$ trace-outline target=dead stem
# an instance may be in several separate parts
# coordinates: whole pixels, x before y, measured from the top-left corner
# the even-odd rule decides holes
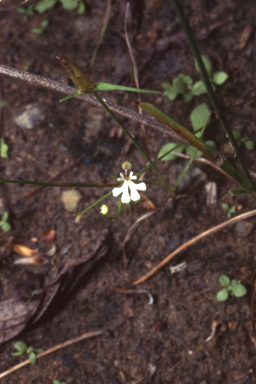
[[[73,93],[77,90],[68,86],[46,78],[20,70],[16,69],[0,64],[0,74],[2,74],[22,80],[32,84],[37,85],[68,95]],[[147,116],[141,115],[135,112],[110,102],[105,101],[105,103],[111,111],[122,116],[132,120],[150,127],[159,131],[172,137],[175,142],[182,142],[186,144],[189,144],[186,139],[184,139],[168,128],[164,125]],[[101,105],[92,94],[81,94],[74,97],[84,101],[96,106],[102,107]]]
[[[98,330],[100,331],[95,331],[89,332],[75,338],[62,343],[45,351],[38,354],[36,355],[37,359],[38,359],[54,352],[69,345],[76,343],[83,340],[105,334],[106,335],[109,333],[105,330]],[[0,374],[0,379],[1,379],[27,365],[31,364],[29,360],[28,359],[23,362],[19,364]]]
[[[164,266],[175,256],[200,240],[214,233],[219,231],[227,226],[231,224],[233,224],[241,220],[246,219],[255,215],[256,215],[256,210],[255,210],[248,212],[226,221],[206,231],[195,237],[179,247],[173,252],[167,256],[167,257],[148,273],[138,280],[132,284],[137,285],[145,281],[156,273]]]
[[[140,88],[139,83],[139,78],[137,65],[133,54],[131,45],[129,39],[127,28],[127,22],[129,11],[129,7],[130,3],[128,2],[126,6],[125,19],[124,26],[125,38],[129,52],[130,57],[132,62],[133,68],[134,79],[136,88],[138,89]],[[149,151],[147,138],[144,124],[140,124],[141,127],[143,140],[147,155],[150,157],[150,153]],[[138,107],[138,111],[140,115],[143,115],[142,107]],[[139,103],[141,100],[141,96],[139,92],[138,94],[138,99]]]

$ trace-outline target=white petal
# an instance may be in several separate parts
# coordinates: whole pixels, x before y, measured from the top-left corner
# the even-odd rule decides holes
[[[112,190],[112,193],[114,197],[115,197],[121,194],[124,190],[124,183],[121,187],[115,188]]]
[[[123,185],[124,189],[123,187],[123,192],[121,200],[122,203],[127,204],[129,203],[131,199],[130,198],[129,192],[128,189],[128,183],[126,180]]]
[[[120,175],[123,180],[124,178],[124,176],[122,172],[121,171]]]
[[[130,180],[136,180],[137,178],[137,176],[133,176],[133,172],[131,171],[129,175]]]
[[[131,193],[131,200],[136,201],[140,199],[140,196],[138,192],[137,191],[137,185],[135,184],[131,181],[130,180],[129,185]]]
[[[146,189],[146,184],[143,182],[142,182],[138,184],[134,184],[136,185],[136,189],[141,191],[145,191]]]

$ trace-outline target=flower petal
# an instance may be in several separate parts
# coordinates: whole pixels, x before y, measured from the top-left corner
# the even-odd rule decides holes
[[[115,197],[121,194],[124,190],[124,184],[120,187],[114,188],[112,191],[113,196]]]
[[[140,199],[140,196],[138,192],[137,191],[137,185],[131,181],[129,181],[129,186],[131,193],[131,200],[136,201]]]
[[[134,184],[136,185],[136,189],[141,191],[145,191],[146,189],[146,184],[143,182],[142,182],[138,184]]]
[[[123,185],[123,192],[121,200],[122,203],[127,204],[131,201],[131,199],[129,193],[128,187],[128,183],[126,180]]]

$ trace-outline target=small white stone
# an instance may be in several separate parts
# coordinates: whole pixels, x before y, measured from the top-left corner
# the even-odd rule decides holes
[[[15,116],[14,119],[17,125],[21,128],[31,129],[35,127],[35,125],[41,121],[45,118],[45,114],[43,106],[39,103],[32,103],[27,105],[18,111]]]
[[[78,209],[78,205],[79,203],[82,199],[82,194],[78,191],[74,189],[70,190],[67,190],[62,192],[61,196],[61,200],[63,204],[66,211],[71,212],[76,212]]]

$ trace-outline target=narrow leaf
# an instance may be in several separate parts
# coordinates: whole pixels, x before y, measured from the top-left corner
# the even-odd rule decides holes
[[[120,90],[132,92],[147,93],[160,94],[163,92],[157,91],[144,90],[130,87],[129,87],[112,84],[106,83],[99,82],[95,83],[96,86],[95,91],[103,91],[103,90],[107,91]]]

